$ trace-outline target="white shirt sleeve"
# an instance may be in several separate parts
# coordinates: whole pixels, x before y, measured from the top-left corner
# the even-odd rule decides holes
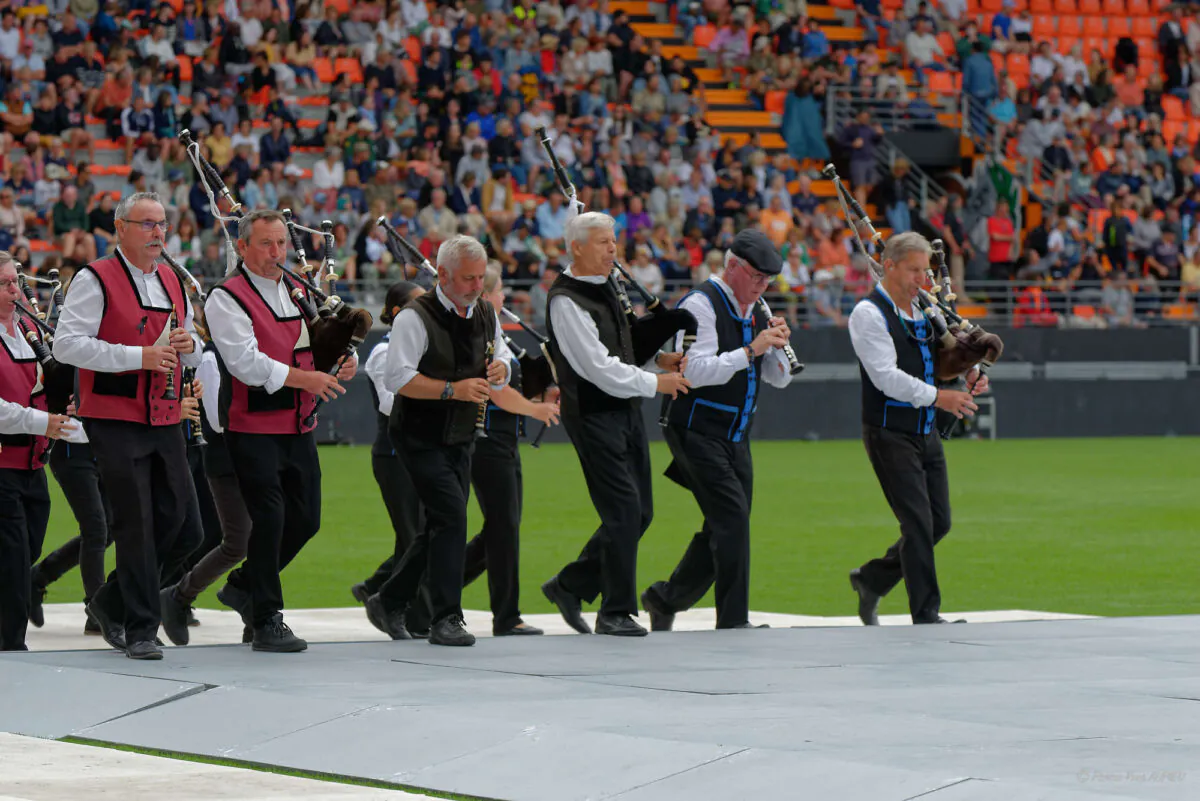
[[[189,299],[185,287],[184,294],[186,311],[181,328],[190,334],[193,342],[193,349],[191,353],[179,354],[180,363],[186,366],[197,368],[201,365],[203,353],[203,343],[196,331],[195,326],[193,305]]]
[[[290,371],[290,365],[273,359],[260,351],[250,318],[228,291],[217,289],[210,294],[205,305],[205,314],[213,340],[229,373],[247,386],[261,387],[271,394],[282,388]]]
[[[25,434],[39,436],[45,436],[50,418],[47,412],[0,399],[0,434],[13,435]]]
[[[385,364],[383,383],[385,391],[390,394],[394,394],[409,383],[418,373],[417,367],[428,346],[428,335],[422,322],[416,311],[407,307],[397,314],[393,322]]]
[[[499,384],[490,384],[492,389],[498,391],[507,386],[511,378],[511,362],[514,357],[504,338],[499,314],[495,314],[495,323],[493,361],[500,361],[505,367],[506,372],[504,380]]]
[[[142,347],[109,343],[97,338],[104,307],[104,294],[98,278],[89,269],[77,272],[70,285],[56,330],[53,348],[54,358],[63,363],[99,372],[123,372],[141,369]]]
[[[206,419],[213,430],[219,434],[223,431],[219,418],[220,371],[217,362],[217,355],[210,351],[202,354],[201,361],[196,373],[196,378],[203,384],[204,398],[200,401]]]
[[[603,392],[616,398],[653,397],[657,391],[657,378],[655,374],[625,363],[608,353],[607,348],[600,342],[598,330],[590,316],[568,297],[558,294],[551,301],[549,311],[558,346],[574,371],[585,380],[595,385]]]
[[[849,330],[854,350],[875,387],[888,397],[918,407],[932,406],[937,399],[937,388],[902,371],[897,365],[897,353],[882,312],[870,301],[859,301],[849,318]]]
[[[685,376],[695,388],[725,384],[739,371],[747,369],[749,362],[745,349],[741,347],[721,354],[717,353],[718,340],[715,326],[716,316],[710,300],[702,294],[694,293],[685,298],[680,307],[692,313],[697,322],[697,337],[688,352],[688,360]],[[682,332],[677,337],[677,350],[682,347]]]
[[[392,411],[395,395],[387,390],[385,379],[385,370],[389,352],[389,342],[380,342],[372,350],[365,364],[365,372],[375,388],[378,399],[378,413],[388,417]]]

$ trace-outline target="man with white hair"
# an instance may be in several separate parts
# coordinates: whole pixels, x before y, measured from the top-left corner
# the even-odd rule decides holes
[[[937,388],[934,375],[937,340],[915,301],[930,265],[931,245],[922,235],[911,232],[891,236],[882,257],[883,277],[871,293],[857,304],[849,319],[849,332],[861,368],[863,435],[866,450],[885,496],[901,526],[901,538],[882,556],[850,572],[850,582],[859,597],[859,616],[865,625],[878,625],[877,604],[901,579],[905,581],[913,623],[947,623],[939,614],[941,599],[934,562],[934,547],[949,531],[951,518],[947,470],[942,444],[935,427],[936,408],[961,418],[972,415],[977,408],[971,397],[988,389],[988,379],[973,368],[966,376],[970,392]]]
[[[384,374],[384,387],[398,396],[391,413],[389,434],[425,507],[425,524],[396,566],[392,575],[365,604],[369,620],[394,639],[411,639],[404,620],[404,609],[415,599],[424,575],[430,610],[430,644],[470,647],[476,640],[465,628],[461,606],[466,540],[471,458],[482,404],[487,404],[491,389],[499,390],[508,384],[511,353],[505,343],[497,314],[489,303],[481,302],[488,258],[482,243],[460,234],[443,241],[437,253],[437,287],[408,304],[393,320]]]
[[[186,542],[185,511],[192,491],[181,422],[179,361],[188,366],[199,366],[201,346],[195,334],[192,307],[175,272],[159,262],[169,225],[163,204],[155,193],[135,193],[122,200],[114,212],[118,245],[113,256],[89,263],[76,274],[68,290],[53,347],[56,360],[78,367],[78,410],[112,503],[112,536],[116,552],[116,571],[93,595],[88,607],[108,643],[134,659],[162,659],[155,637],[160,621],[160,570]]]
[[[637,614],[636,574],[638,541],[650,524],[653,513],[648,445],[639,400],[662,393],[673,397],[691,386],[681,373],[686,364],[680,353],[654,355],[654,362],[667,372],[656,375],[638,366],[635,332],[610,271],[617,252],[613,217],[590,211],[571,219],[565,227],[565,241],[573,262],[548,291],[547,318],[550,346],[560,385],[562,422],[578,455],[601,524],[578,557],[542,586],[544,594],[556,605],[568,624],[580,633],[592,633],[581,613],[582,601],[591,602],[604,593],[596,624],[596,633],[623,636],[643,636],[648,632],[632,618]]]

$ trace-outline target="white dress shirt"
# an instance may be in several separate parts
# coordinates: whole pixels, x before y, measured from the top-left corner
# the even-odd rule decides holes
[[[393,392],[389,392],[386,387],[385,376],[386,365],[389,351],[389,341],[385,340],[378,343],[372,350],[365,364],[365,371],[375,389],[378,399],[378,413],[389,417],[393,407],[395,396]]]
[[[394,319],[386,355],[381,398],[384,393],[392,395],[408,384],[419,373],[418,366],[428,347],[428,333],[421,318],[413,308],[405,308]],[[494,345],[493,360],[505,364],[506,374],[502,383],[490,386],[498,391],[508,384],[511,374],[509,364],[513,356],[504,341],[498,314],[496,316],[493,340]],[[435,289],[436,297],[446,309],[457,314],[454,303],[446,296],[439,283]],[[465,319],[470,319],[474,313],[476,304],[471,304],[466,311]]]
[[[228,291],[217,289],[210,294],[205,305],[205,315],[213,341],[228,372],[247,386],[261,387],[271,394],[281,390],[288,376],[291,365],[269,357],[260,350],[249,315]],[[243,268],[251,286],[264,300],[277,317],[299,318],[301,314],[288,294],[288,289],[282,279],[272,281]],[[307,324],[302,321],[299,340],[305,347],[308,343]]]
[[[885,395],[895,400],[908,403],[915,407],[926,407],[934,404],[937,397],[936,387],[906,373],[897,366],[897,355],[895,346],[882,311],[869,300],[863,299],[857,304],[849,319],[849,330],[854,350],[873,384]],[[876,286],[892,303],[901,317],[911,321],[917,319],[922,314],[914,303],[904,312],[900,311],[880,283]]]
[[[47,412],[35,409],[25,405],[0,399],[0,434],[18,435],[23,434],[42,436],[46,434],[49,422],[49,416]],[[6,324],[0,323],[0,334],[9,352],[17,359],[33,359],[34,355],[32,348],[24,338],[12,332]],[[15,315],[12,324],[16,329]]]
[[[599,388],[604,393],[616,398],[653,397],[657,392],[657,375],[637,366],[626,364],[613,354],[600,342],[598,328],[590,315],[571,299],[563,295],[557,295],[550,301],[549,312],[558,347],[572,368],[580,377]],[[586,283],[603,284],[608,280],[608,276],[571,276]],[[569,267],[565,274],[573,275]]]
[[[201,363],[194,377],[202,383],[204,398],[201,402],[204,415],[212,430],[217,433],[222,433],[223,429],[220,423],[218,406],[221,381],[216,352],[210,350],[202,354]]]
[[[738,372],[747,368],[750,362],[744,347],[717,354],[718,342],[715,311],[708,297],[698,292],[692,292],[680,303],[680,307],[692,313],[698,324],[696,340],[688,351],[688,358],[685,376],[694,388],[724,385]],[[789,366],[781,348],[771,348],[764,354],[763,369],[763,379],[773,386],[784,389],[791,381]],[[708,279],[724,292],[732,307],[739,309],[739,313],[744,317],[751,313],[749,308],[740,308],[731,288],[720,279],[714,276]],[[679,333],[676,339],[676,350],[681,350],[683,333]]]
[[[76,273],[70,284],[54,337],[53,354],[56,361],[99,372],[124,372],[142,369],[142,346],[112,343],[99,339],[98,334],[105,307],[104,291],[96,274],[89,270],[82,270]],[[142,304],[159,308],[170,308],[171,301],[157,271],[171,269],[159,263],[154,273],[144,273],[125,259],[118,248],[116,252],[132,278]],[[180,354],[180,361],[187,366],[199,366],[202,344],[195,332],[193,309],[185,293],[183,329],[191,334],[194,345],[192,354]]]

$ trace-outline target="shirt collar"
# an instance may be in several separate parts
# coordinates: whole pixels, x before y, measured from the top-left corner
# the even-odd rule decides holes
[[[160,264],[156,262],[153,269],[150,273],[146,273],[136,266],[133,263],[124,253],[119,245],[114,249],[120,260],[128,271],[136,278],[140,277],[144,279],[151,275],[156,274]]]
[[[910,303],[907,312],[901,311],[895,301],[886,290],[881,282],[877,282],[876,286],[882,296],[888,300],[900,316],[916,320],[915,303]]]
[[[713,274],[709,279],[722,290],[730,302],[732,306],[739,309],[742,313],[742,317],[746,317],[749,311],[750,307],[743,307],[737,299],[731,287],[723,281],[723,279]]]
[[[438,299],[447,310],[457,315],[458,311],[454,303],[444,292],[439,282],[436,286],[435,291]],[[471,304],[467,306],[465,318],[470,319],[474,310],[475,304]]]
[[[574,274],[572,268],[568,267],[565,271],[565,274],[585,283],[598,284],[603,284],[608,280],[608,276],[579,276]]]

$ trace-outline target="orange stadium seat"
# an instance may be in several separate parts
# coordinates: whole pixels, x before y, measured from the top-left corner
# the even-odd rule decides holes
[[[1100,15],[1103,13],[1101,4],[1101,0],[1079,0],[1079,13],[1087,15]]]
[[[1120,17],[1126,16],[1125,4],[1125,0],[1102,0],[1102,7],[1104,15],[1110,19]]]
[[[1118,18],[1109,18],[1107,21],[1107,37],[1114,39],[1118,39],[1122,37],[1132,36],[1132,22],[1130,18],[1126,17],[1120,17]]]
[[[1069,54],[1071,50],[1076,44],[1080,44],[1082,41],[1079,37],[1073,36],[1061,36],[1056,39],[1058,46],[1057,50],[1059,54],[1065,55]]]
[[[1067,36],[1078,37],[1082,35],[1083,22],[1083,18],[1078,16],[1061,16],[1057,18],[1057,32],[1058,36]]]
[[[177,62],[179,67],[180,81],[190,83],[193,77],[193,65],[191,57],[182,54],[177,56]]]
[[[783,114],[785,107],[787,93],[784,91],[771,91],[766,93],[765,100],[765,110],[770,113]]]
[[[364,79],[361,64],[357,58],[338,58],[333,65],[333,71],[335,76],[345,74],[349,75],[353,83],[358,84],[364,84]]]
[[[693,35],[692,39],[695,46],[702,49],[707,49],[716,36],[717,29],[711,25],[702,25],[696,27],[693,31]]]
[[[1152,11],[1148,0],[1128,0],[1126,12],[1128,16],[1139,17],[1153,16],[1154,12]]]
[[[1106,35],[1105,21],[1105,17],[1092,17],[1080,18],[1076,17],[1075,20],[1082,23],[1082,31],[1079,35],[1090,37],[1102,37]]]
[[[332,83],[335,78],[331,60],[327,58],[316,58],[313,62],[313,68],[319,82],[324,83]]]
[[[1053,39],[1056,34],[1056,18],[1048,15],[1040,15],[1033,18],[1033,22],[1032,35],[1035,40],[1044,40]]]
[[[1003,7],[1003,0],[982,0],[981,6],[982,10],[994,13],[997,13],[1001,11]]]
[[[1033,15],[1049,15],[1054,13],[1053,0],[1031,0],[1029,9]]]
[[[1060,15],[1071,15],[1079,13],[1075,4],[1075,0],[1055,0],[1054,6],[1055,8],[1055,12]]]
[[[1157,20],[1152,17],[1138,17],[1132,20],[1131,30],[1134,37],[1152,37],[1156,36],[1157,30]]]

